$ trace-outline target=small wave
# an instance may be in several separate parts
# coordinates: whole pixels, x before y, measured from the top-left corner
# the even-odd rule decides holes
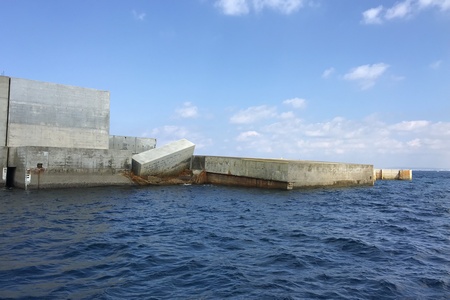
[[[291,268],[297,269],[304,268],[307,266],[305,262],[295,255],[291,253],[283,252],[272,254],[266,256],[261,259],[260,265],[264,266],[268,266],[281,265],[286,267]]]
[[[196,186],[119,189],[70,190],[33,193],[0,192],[0,196],[5,196],[1,204],[0,235],[0,296],[13,298],[96,299],[306,299],[447,299],[449,291],[449,251],[450,209],[447,202],[449,181],[434,174],[430,180],[435,183],[423,185],[429,173],[423,173],[409,185],[396,182],[381,182],[371,188],[280,192],[240,189]]]
[[[345,238],[340,238],[330,237],[324,240],[325,244],[333,245],[334,246],[345,252],[348,252],[360,256],[364,256],[373,258],[377,255],[382,255],[382,251],[377,246],[369,244],[359,239]]]
[[[419,279],[420,283],[424,285],[428,288],[432,288],[436,289],[437,288],[445,290],[450,290],[450,279],[446,278],[447,279],[422,277],[422,278]]]

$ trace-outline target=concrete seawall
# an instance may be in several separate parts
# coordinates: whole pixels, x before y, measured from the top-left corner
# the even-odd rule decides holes
[[[163,177],[167,176],[176,175],[182,172],[183,170],[188,169],[195,149],[195,144],[185,139],[183,139],[168,144],[158,148],[150,150],[132,156],[132,170],[135,175],[142,176],[159,176]]]
[[[119,136],[113,135],[109,137],[109,149],[122,150],[131,150],[132,154],[136,154],[156,148],[156,139],[152,138],[133,137],[125,136]]]
[[[412,170],[389,169],[388,169],[375,169],[374,172],[374,176],[376,180],[412,180]]]
[[[236,157],[200,156],[194,156],[191,168],[194,170],[205,172],[205,182],[217,184],[258,187],[286,189],[328,187],[371,186],[374,184],[373,169],[372,165],[338,163],[326,162],[273,159],[240,158]]]
[[[99,186],[126,185],[134,184],[121,173],[128,171],[131,166],[131,151],[87,149],[76,149],[45,147],[18,147],[16,148],[10,148],[9,159],[9,168],[12,172],[13,186],[26,189],[72,187]]]
[[[284,189],[373,185],[376,179],[412,179],[412,174],[402,170],[386,170],[374,171],[371,165],[293,160],[211,156],[193,156],[195,144],[184,139],[156,148],[156,139],[109,135],[110,123],[110,93],[106,91],[38,81],[0,76],[0,169],[3,170],[1,180],[8,187],[31,188],[79,187],[88,186],[128,185],[135,183],[128,178],[141,178],[140,183],[151,184],[155,181],[168,184],[179,182],[206,183]]]

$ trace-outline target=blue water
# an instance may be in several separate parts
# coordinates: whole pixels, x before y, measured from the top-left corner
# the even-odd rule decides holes
[[[280,191],[210,186],[135,187],[29,191],[17,190],[0,190],[0,298],[79,299],[391,299],[450,299],[450,172],[415,172],[413,181],[377,181],[374,187]]]

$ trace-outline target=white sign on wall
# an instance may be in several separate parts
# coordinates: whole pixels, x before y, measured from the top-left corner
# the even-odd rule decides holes
[[[31,170],[29,169],[27,169],[25,176],[25,186],[26,186],[31,183]]]

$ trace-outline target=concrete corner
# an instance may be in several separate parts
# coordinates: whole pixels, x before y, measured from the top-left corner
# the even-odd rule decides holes
[[[132,170],[136,176],[169,176],[174,175],[190,167],[190,163],[195,149],[195,144],[185,139],[182,139],[158,148],[152,149],[132,156]]]

